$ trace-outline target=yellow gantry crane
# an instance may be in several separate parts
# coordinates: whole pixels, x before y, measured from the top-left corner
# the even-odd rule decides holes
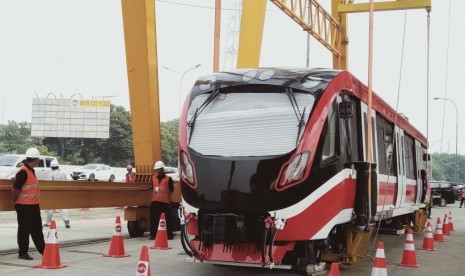
[[[121,0],[125,41],[131,113],[131,121],[133,133],[134,152],[138,184],[96,182],[91,185],[68,181],[41,181],[42,197],[41,207],[45,209],[57,208],[79,208],[125,206],[148,206],[150,202],[150,192],[140,192],[149,180],[154,162],[161,159],[161,148],[158,71],[155,7],[155,0]],[[347,13],[368,12],[368,3],[355,3],[350,0],[332,0],[331,14],[327,11],[315,0],[269,0],[333,53],[333,68],[346,70],[348,65]],[[267,0],[243,0],[242,16],[237,65],[238,68],[259,67],[259,62]],[[375,3],[375,11],[399,10],[424,8],[431,10],[431,0],[396,0]],[[133,207],[125,210],[125,219],[132,223],[133,230],[140,234],[148,229],[148,209]],[[11,180],[0,180],[0,211],[15,209],[10,202]],[[356,245],[359,240],[355,238],[349,242]]]
[[[369,12],[369,3],[356,3],[352,0],[331,0],[331,13],[327,11],[315,0],[269,0],[279,8],[307,32],[311,35],[332,53],[333,57],[333,69],[348,70],[348,49],[349,39],[347,35],[347,14],[352,13]],[[259,67],[261,45],[265,15],[265,11],[267,0],[243,0],[243,9],[239,42],[239,46],[237,68]],[[395,0],[391,1],[374,2],[374,11],[383,11],[413,9],[422,9],[431,10],[431,0]]]

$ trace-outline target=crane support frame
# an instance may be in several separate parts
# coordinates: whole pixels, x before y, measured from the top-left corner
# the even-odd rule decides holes
[[[267,0],[243,0],[242,8],[241,25],[238,50],[237,64],[237,68],[245,68],[258,67],[259,65],[262,40]]]
[[[351,0],[331,0],[331,15],[315,0],[269,0],[306,31],[310,34],[333,54],[333,68],[344,70],[348,69],[348,26],[347,13],[369,12],[369,3],[355,3]],[[266,0],[244,0],[239,43],[237,68],[259,67],[260,53],[263,31],[266,4]],[[422,9],[431,10],[431,0],[397,0],[393,1],[375,2],[374,11],[384,11],[414,9]]]
[[[144,166],[148,168],[152,166],[156,160],[161,160],[161,145],[160,124],[159,101],[158,66],[157,53],[156,27],[155,12],[155,1],[151,0],[121,0],[122,7],[126,54],[131,115],[131,121],[133,137],[135,164],[139,167]]]
[[[315,0],[270,0],[294,21],[303,28],[303,30],[309,33],[336,56],[340,55],[338,44],[339,25],[338,21]]]

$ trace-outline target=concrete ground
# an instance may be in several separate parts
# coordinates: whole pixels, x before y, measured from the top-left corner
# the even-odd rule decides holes
[[[61,262],[69,266],[59,269],[41,269],[32,267],[41,263],[41,256],[31,248],[32,261],[21,260],[17,258],[16,229],[16,217],[14,212],[0,212],[0,275],[93,275],[135,275],[142,245],[152,246],[154,242],[149,240],[147,235],[140,238],[129,238],[125,222],[123,222],[123,229],[125,252],[131,256],[124,258],[110,258],[101,256],[108,252],[116,215],[123,217],[123,209],[109,208],[101,208],[84,211],[77,209],[69,210],[71,223],[71,228],[66,229],[59,214],[55,214],[59,241]],[[418,268],[407,268],[396,265],[401,261],[405,240],[405,235],[380,234],[376,240],[384,241],[388,275],[407,276],[422,276],[435,275],[448,276],[463,275],[465,270],[465,209],[460,209],[457,204],[441,208],[433,208],[433,227],[438,216],[442,219],[445,213],[451,211],[454,221],[455,230],[451,236],[446,236],[446,243],[435,243],[437,251],[432,252],[419,250],[423,242],[423,234],[415,234],[414,236]],[[215,266],[211,264],[191,263],[183,251],[178,236],[168,244],[174,248],[170,250],[149,250],[149,255],[152,275],[189,276],[212,275],[230,276],[245,275],[296,275],[296,273],[287,271],[237,267]],[[363,275],[371,275],[373,261],[371,257],[366,257],[364,263],[360,266],[342,266],[340,275],[354,276]],[[369,255],[375,256],[376,247]],[[48,228],[44,228],[44,234],[48,234]],[[42,218],[45,219],[45,211]]]

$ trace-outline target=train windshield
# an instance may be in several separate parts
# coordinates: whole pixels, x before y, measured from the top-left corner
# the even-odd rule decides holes
[[[224,93],[218,92],[208,99],[211,94],[203,94],[198,96],[193,100],[189,109],[187,121],[188,125],[187,130],[188,143],[190,148],[203,155],[209,155],[230,157],[251,156],[266,156],[281,155],[294,150],[303,133],[315,100],[314,94],[294,92],[290,93],[273,93],[269,92],[253,93]]]

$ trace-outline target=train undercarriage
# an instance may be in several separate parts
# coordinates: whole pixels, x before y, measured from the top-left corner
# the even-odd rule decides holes
[[[249,266],[292,270],[307,275],[312,275],[325,269],[326,263],[337,262],[355,266],[362,262],[372,241],[372,234],[378,226],[381,231],[400,234],[406,227],[413,227],[416,231],[423,230],[417,225],[424,225],[427,215],[424,210],[419,210],[414,213],[399,216],[383,220],[379,223],[374,222],[364,229],[357,228],[354,222],[337,225],[331,230],[327,238],[322,240],[302,240],[296,241],[276,240],[276,234],[280,227],[285,227],[285,222],[277,222],[270,216],[256,214],[247,216],[230,213],[220,213],[201,214],[197,217],[192,214],[187,214],[183,222],[181,239],[183,247],[187,254],[193,258],[200,261],[222,265]]]

